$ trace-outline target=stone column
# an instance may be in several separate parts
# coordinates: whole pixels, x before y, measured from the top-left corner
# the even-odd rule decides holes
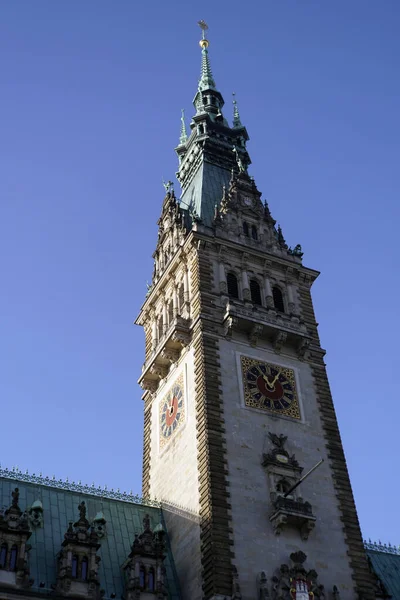
[[[219,283],[220,291],[224,293],[227,293],[227,283],[226,276],[225,267],[224,263],[220,262],[219,265]]]
[[[248,275],[246,270],[242,270],[242,286],[243,296],[244,300],[250,300],[250,293]]]
[[[265,295],[266,303],[267,307],[273,307],[274,304],[273,299],[271,283],[268,274],[264,274],[264,279]]]
[[[293,313],[295,308],[294,295],[293,285],[290,283],[288,283],[287,286],[288,304],[288,308],[290,313]]]
[[[163,333],[165,333],[167,329],[168,325],[168,317],[167,304],[166,299],[164,294],[163,299],[162,313],[163,319]]]
[[[157,345],[157,321],[155,316],[153,313],[152,320],[152,326],[151,324],[152,330],[152,347],[153,351],[156,347]]]
[[[178,297],[176,284],[175,282],[172,294],[173,304],[173,310],[174,318],[177,316],[178,312]]]
[[[188,302],[189,302],[189,281],[188,270],[187,266],[185,266],[184,271],[184,276],[183,280],[184,286],[184,297],[185,303]]]

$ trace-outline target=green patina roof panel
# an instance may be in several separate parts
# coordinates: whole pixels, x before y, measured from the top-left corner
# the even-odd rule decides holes
[[[391,596],[393,600],[400,600],[400,554],[396,554],[374,551],[367,549],[367,554],[371,562],[374,571],[384,585],[387,591]]]
[[[228,188],[231,177],[231,171],[207,162],[203,162],[194,177],[181,199],[181,207],[191,213],[196,213],[201,219],[204,225],[211,226],[214,216],[215,205],[220,205],[222,199],[224,186]]]
[[[105,515],[107,535],[100,540],[101,546],[98,552],[101,558],[99,571],[100,585],[105,591],[105,598],[109,598],[114,592],[119,599],[123,594],[123,579],[121,567],[128,556],[136,533],[141,533],[143,529],[143,518],[149,513],[152,530],[163,520],[161,510],[156,507],[93,496],[68,490],[61,490],[38,484],[29,483],[0,477],[0,507],[8,508],[11,503],[11,492],[16,487],[20,488],[19,505],[23,511],[39,499],[43,505],[44,527],[35,529],[29,540],[32,547],[30,554],[30,575],[34,582],[34,588],[45,593],[56,580],[56,556],[61,548],[61,544],[70,521],[76,522],[79,516],[78,506],[81,501],[85,501],[87,509],[87,518],[91,522],[100,511]],[[167,540],[167,555],[165,561],[167,584],[170,600],[180,600],[179,588],[171,551]],[[40,582],[45,582],[45,588],[38,588]]]

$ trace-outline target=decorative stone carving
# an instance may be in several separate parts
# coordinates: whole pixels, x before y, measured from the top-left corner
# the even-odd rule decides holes
[[[268,587],[268,583],[266,575],[267,574],[263,571],[257,575],[257,600],[264,600],[270,597],[269,594]]]
[[[34,529],[38,528],[43,527],[43,506],[41,500],[36,500],[28,510],[28,518],[30,526]]]
[[[293,565],[282,564],[276,575],[272,579],[273,584],[272,593],[272,600],[310,600],[314,599],[321,600],[325,600],[325,596],[324,587],[317,582],[318,575],[314,569],[308,570],[302,565],[306,561],[307,557],[301,550],[290,555]]]
[[[180,354],[180,350],[172,348],[167,347],[162,350],[161,354],[162,358],[169,361],[170,363],[171,364],[176,363],[179,358]]]
[[[165,534],[161,523],[152,531],[150,527],[150,519],[148,514],[143,520],[143,532],[139,535],[136,534],[128,559],[123,566],[123,570],[125,574],[125,596],[126,600],[139,600],[143,595],[146,599],[152,597],[162,600],[167,600],[167,593],[164,582],[165,578],[165,569],[163,564],[165,557]]]
[[[33,584],[33,580],[29,579],[29,565],[28,554],[31,548],[27,541],[31,535],[29,525],[27,511],[23,512],[19,505],[19,489],[15,488],[12,492],[12,502],[10,507],[4,511],[4,514],[0,514],[0,547],[2,550],[2,564],[0,564],[0,584],[20,588],[28,588]]]
[[[107,532],[106,529],[106,520],[103,513],[102,512],[98,512],[93,520],[92,527],[93,529],[96,533],[99,539],[101,539],[105,537]]]
[[[86,516],[86,506],[84,500],[78,505],[79,519],[74,524],[70,522],[62,543],[62,548],[58,555],[58,570],[56,584],[52,586],[57,594],[68,597],[84,596],[95,600],[99,600],[103,594],[100,590],[100,585],[98,577],[98,571],[100,559],[96,552],[100,547],[98,536],[94,528],[90,524]]]
[[[159,382],[160,381],[149,378],[145,378],[140,382],[141,388],[152,393],[156,393],[158,386]]]
[[[242,600],[242,596],[240,588],[238,572],[236,566],[232,566],[232,594],[231,599],[234,600]]]
[[[169,369],[166,365],[155,364],[151,367],[150,372],[151,374],[155,375],[161,379],[165,378],[167,376]]]
[[[224,327],[224,335],[229,338],[232,337],[232,333],[234,329],[238,326],[239,321],[237,318],[233,317],[229,317],[225,320]]]
[[[281,353],[280,352],[287,339],[287,333],[283,331],[278,331],[275,336],[273,343],[273,347],[277,353]]]
[[[269,433],[269,438],[273,445],[269,452],[263,454],[262,464],[267,473],[270,487],[270,497],[272,504],[270,519],[275,535],[279,535],[288,526],[297,528],[303,540],[307,539],[315,524],[315,518],[312,512],[312,505],[308,502],[304,502],[302,498],[296,495],[292,489],[299,481],[303,470],[296,459],[294,454],[290,455],[286,448],[287,436]]]
[[[263,325],[261,324],[254,324],[249,334],[249,339],[250,343],[252,346],[256,346],[259,338],[260,338],[263,330]]]
[[[308,350],[311,342],[311,338],[302,338],[299,343],[298,345],[297,352],[299,358],[304,359],[308,354]]]

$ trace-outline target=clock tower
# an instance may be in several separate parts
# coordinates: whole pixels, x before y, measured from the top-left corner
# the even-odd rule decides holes
[[[223,115],[224,100],[217,88],[210,66],[205,22],[199,22],[203,32],[201,42],[201,73],[188,134],[183,114],[178,147],[180,198],[175,194],[172,182],[166,183],[155,252],[153,279],[137,321],[145,331],[145,360],[139,382],[144,391],[143,494],[161,501],[184,600],[280,598],[373,599],[375,595],[363,544],[327,376],[311,296],[311,287],[319,273],[303,264],[300,244],[290,248],[248,170],[251,161],[246,147],[249,138],[234,99],[232,124]]]

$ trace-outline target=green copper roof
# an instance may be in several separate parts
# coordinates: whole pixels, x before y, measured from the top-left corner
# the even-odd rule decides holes
[[[223,186],[228,187],[231,176],[231,172],[211,163],[204,161],[200,165],[198,170],[181,200],[181,208],[188,211],[191,217],[198,217],[206,225],[211,225],[214,215],[215,205],[219,206],[223,195]]]
[[[367,547],[366,551],[372,567],[374,571],[385,587],[387,592],[390,594],[393,600],[400,600],[400,553],[383,552],[372,550]]]
[[[205,45],[202,50],[201,74],[198,86],[199,91],[202,91],[210,89],[216,90],[216,85],[212,74],[211,67],[207,48]]]
[[[243,126],[241,122],[238,107],[237,103],[234,92],[233,94],[233,104],[234,108],[233,115],[233,126],[234,128]]]
[[[23,511],[39,500],[43,506],[44,527],[34,529],[29,541],[32,547],[30,554],[30,577],[34,579],[33,589],[37,592],[47,595],[56,579],[56,556],[60,549],[69,521],[76,521],[78,514],[78,504],[84,499],[87,509],[87,516],[90,522],[101,512],[106,522],[106,536],[100,540],[101,547],[98,552],[101,558],[99,571],[100,585],[105,591],[105,599],[110,598],[111,594],[116,594],[116,599],[119,600],[123,594],[123,581],[121,566],[128,556],[136,533],[141,533],[143,529],[143,517],[149,513],[152,528],[156,527],[163,518],[159,508],[77,492],[18,480],[18,474],[15,479],[0,477],[0,506],[7,507],[11,504],[11,492],[16,487],[20,488],[19,505]],[[172,555],[167,541],[168,551],[165,561],[167,585],[170,600],[181,600]],[[40,582],[44,582],[45,588],[39,588]]]
[[[181,112],[181,128],[179,141],[180,145],[185,144],[187,140],[188,136],[187,135],[185,120],[184,109],[182,109]]]

